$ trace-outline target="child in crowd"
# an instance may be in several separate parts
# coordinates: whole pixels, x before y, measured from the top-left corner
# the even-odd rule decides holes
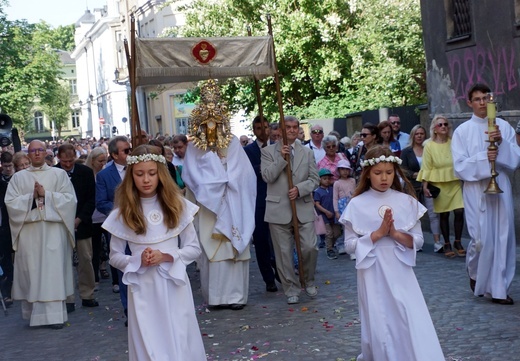
[[[326,168],[319,169],[320,185],[314,192],[315,207],[319,215],[322,216],[325,224],[326,231],[325,240],[327,252],[327,257],[330,259],[337,259],[337,253],[335,249],[335,241],[341,234],[341,226],[336,221],[335,215],[334,213],[333,198],[332,173]]]
[[[339,160],[337,167],[337,171],[339,178],[333,185],[333,203],[336,220],[339,220],[352,196],[355,189],[356,185],[354,178],[350,177],[351,173],[351,167],[349,161],[345,160]],[[340,255],[345,252],[343,246],[344,245],[338,245]],[[355,254],[354,253],[350,254],[350,260],[355,260]]]
[[[185,268],[202,253],[192,221],[199,208],[184,199],[175,185],[159,148],[151,145],[140,145],[127,158],[128,166],[125,177],[116,192],[116,206],[102,226],[112,234],[110,245],[110,264],[123,272],[123,282],[128,285],[128,318],[129,360],[206,360],[205,351],[196,316],[190,282]],[[125,255],[125,248],[128,243],[132,255]]]
[[[413,189],[399,167],[401,160],[393,155],[388,147],[376,146],[368,151],[362,163],[362,172],[358,186],[348,206],[339,220],[345,225],[345,246],[348,253],[355,253],[357,258],[356,265],[357,270],[358,296],[361,324],[361,353],[356,361],[398,360],[421,361],[437,361],[445,359],[424,298],[412,268],[416,260],[416,250],[424,243],[420,219],[427,210],[415,198]],[[405,187],[410,194],[404,193],[399,177],[406,183]]]

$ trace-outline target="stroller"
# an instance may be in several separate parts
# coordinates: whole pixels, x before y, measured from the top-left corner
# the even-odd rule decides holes
[[[4,300],[1,290],[1,286],[0,288],[0,301],[2,305],[4,312],[5,316],[7,316],[7,309]],[[0,265],[0,286],[4,280],[2,279],[4,274],[3,271],[2,267]]]

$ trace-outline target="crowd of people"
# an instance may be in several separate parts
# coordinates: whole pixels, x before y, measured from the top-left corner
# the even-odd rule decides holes
[[[416,124],[409,135],[401,131],[399,115],[394,114],[377,125],[366,123],[348,139],[335,132],[325,135],[322,125],[312,125],[308,142],[298,119],[287,115],[282,126],[258,116],[251,122],[254,138],[230,136],[215,149],[201,149],[185,135],[148,137],[141,139],[143,144],[134,148],[126,136],[116,136],[111,139],[46,142],[34,139],[19,153],[5,148],[0,156],[1,169],[0,190],[0,265],[4,273],[0,286],[6,304],[21,300],[23,318],[31,325],[61,329],[80,298],[82,307],[99,307],[95,296],[103,279],[111,279],[113,292],[119,293],[129,329],[129,354],[131,360],[148,359],[150,349],[157,355],[170,355],[170,359],[205,360],[205,353],[197,322],[186,266],[195,261],[200,272],[202,293],[208,307],[242,310],[248,303],[250,248],[252,244],[266,292],[277,292],[280,285],[289,305],[300,303],[302,292],[312,299],[319,295],[314,276],[321,242],[329,259],[335,260],[344,248],[358,269],[358,297],[362,327],[362,352],[358,360],[398,359],[441,360],[442,352],[424,299],[412,268],[424,242],[420,219],[427,211],[436,252],[443,252],[446,258],[465,257],[470,286],[476,296],[489,296],[495,304],[514,304],[508,292],[515,270],[515,242],[511,186],[507,174],[520,166],[520,151],[513,128],[501,118],[493,130],[487,125],[487,86],[476,84],[468,93],[468,104],[474,115],[454,131],[450,119],[436,115],[429,128]],[[490,177],[489,161],[496,161],[502,194],[488,196],[484,192]],[[461,241],[464,217],[471,237],[466,253]],[[326,228],[323,235],[317,236],[315,222],[321,217]],[[486,140],[491,136],[500,144],[498,150],[488,150]],[[450,213],[454,213],[453,243],[449,225]],[[73,266],[77,273],[77,287],[73,283]],[[182,314],[180,324],[172,314]]]

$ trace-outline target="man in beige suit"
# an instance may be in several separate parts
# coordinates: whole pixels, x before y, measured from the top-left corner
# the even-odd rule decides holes
[[[285,125],[288,144],[277,143],[262,149],[261,164],[262,177],[267,184],[267,190],[265,220],[269,225],[275,253],[277,268],[287,300],[289,304],[299,303],[299,295],[301,291],[301,286],[298,278],[294,272],[293,256],[294,240],[292,219],[291,200],[295,200],[299,227],[300,241],[303,260],[301,260],[304,272],[306,286],[305,291],[308,296],[314,297],[318,294],[314,282],[314,277],[318,252],[316,246],[316,237],[314,229],[314,208],[312,194],[319,184],[319,179],[313,151],[296,142],[299,128],[299,120],[292,116],[285,116]],[[289,189],[287,174],[285,169],[287,165],[284,155],[290,155],[293,185],[293,189]]]

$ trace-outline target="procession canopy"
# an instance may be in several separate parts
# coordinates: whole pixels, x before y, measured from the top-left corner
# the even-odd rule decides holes
[[[190,82],[209,79],[222,79],[236,77],[254,77],[259,79],[274,75],[276,70],[275,63],[273,41],[271,35],[261,37],[233,37],[211,38],[136,38],[136,86],[145,86],[172,83]]]

